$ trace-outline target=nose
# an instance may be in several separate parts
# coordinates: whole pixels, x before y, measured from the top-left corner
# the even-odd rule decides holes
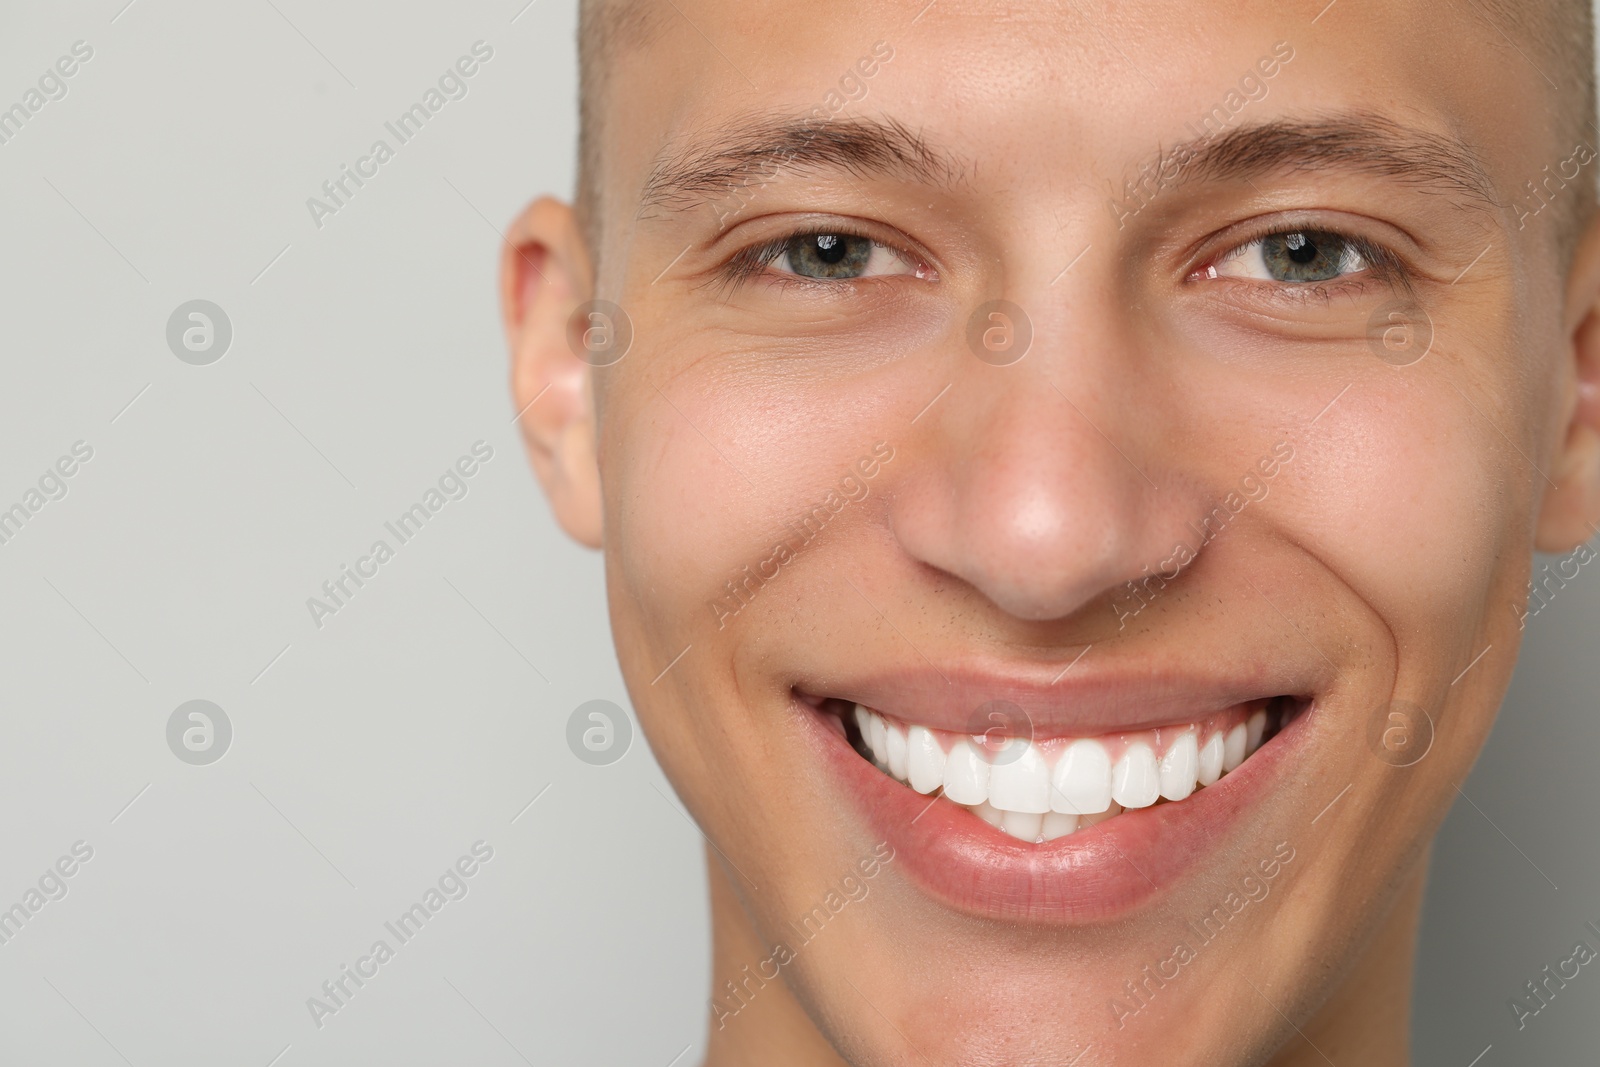
[[[912,450],[893,503],[894,531],[904,552],[967,583],[1005,612],[1023,620],[1066,618],[1103,596],[1164,569],[1167,581],[1193,555],[1174,551],[1179,544],[1199,547],[1189,522],[1204,510],[1161,439],[1154,412],[1139,402],[1134,383],[1095,382],[1083,375],[1066,376],[1059,386],[1050,371],[1060,369],[1041,358],[1030,368],[964,364],[935,423]]]

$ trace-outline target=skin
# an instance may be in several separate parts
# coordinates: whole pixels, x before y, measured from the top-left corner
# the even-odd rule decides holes
[[[537,200],[512,227],[501,278],[515,398],[533,465],[566,532],[603,552],[621,668],[654,753],[711,842],[715,996],[877,843],[822,769],[797,723],[790,690],[880,666],[1067,664],[1089,644],[1081,671],[1185,661],[1225,671],[1264,656],[1315,679],[1308,739],[1270,798],[1218,840],[1194,871],[1124,918],[1092,924],[1005,924],[968,915],[928,897],[894,861],[737,1015],[713,1023],[707,1064],[1069,1064],[1198,1064],[1402,1063],[1427,846],[1488,733],[1514,665],[1532,551],[1569,552],[1600,523],[1600,230],[1566,235],[1554,209],[1517,226],[1516,189],[1572,151],[1551,120],[1547,85],[1464,5],[1344,0],[1311,25],[1312,9],[1266,2],[1028,6],[877,4],[819,19],[816,5],[675,0],[654,40],[612,65],[597,249],[560,202]],[[1169,191],[1119,230],[1106,199],[1281,40],[1296,52],[1239,125],[1358,108],[1472,144],[1502,205],[1488,214],[1387,177],[1317,167]],[[799,168],[777,175],[720,225],[737,200],[637,217],[641,188],[662,151],[756,113],[804,114],[880,39],[896,50],[845,116],[901,120],[967,166],[954,187]],[[1401,368],[1374,357],[1366,323],[1398,284],[1374,277],[1308,300],[1265,296],[1260,283],[1190,277],[1249,222],[1285,216],[1384,242],[1402,255],[1436,333],[1426,358]],[[826,294],[765,275],[730,289],[717,273],[737,249],[820,224],[817,216],[917,246],[938,278],[896,276]],[[1120,1029],[1110,999],[1281,841],[1296,851],[1267,894]],[[879,440],[896,449],[870,488],[720,630],[710,602]],[[1281,440],[1296,457],[1163,594],[1120,629],[1114,599]],[[1025,359],[1003,368],[976,360],[965,339],[971,309],[1000,295],[1025,309],[1035,335]],[[625,359],[601,370],[574,356],[568,318],[596,295],[625,307],[636,335]],[[1427,709],[1436,731],[1424,759],[1402,768],[1375,757],[1368,733],[1397,698]]]

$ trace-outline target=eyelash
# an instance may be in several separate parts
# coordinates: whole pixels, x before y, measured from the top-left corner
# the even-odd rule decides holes
[[[1272,236],[1313,229],[1339,237],[1352,247],[1367,265],[1366,276],[1379,283],[1411,290],[1411,274],[1402,258],[1383,245],[1340,229],[1311,225],[1297,227],[1280,221],[1266,222],[1231,241],[1227,248],[1210,256],[1186,274],[1190,278],[1236,252]],[[762,243],[740,250],[719,270],[720,282],[729,294],[763,273],[784,254],[792,240],[821,231],[816,227],[796,229]],[[1226,280],[1268,290],[1286,299],[1326,298],[1339,288],[1360,287],[1364,283],[1341,278],[1322,283],[1276,283],[1234,279]],[[872,278],[844,281],[824,281],[786,273],[773,275],[772,285],[838,292],[839,285],[876,281]],[[857,227],[827,225],[826,232],[884,244],[877,237]],[[898,254],[918,259],[922,258],[901,248],[886,245]]]
[[[887,243],[862,228],[829,224],[821,227],[813,226],[792,230],[774,239],[740,250],[720,269],[720,282],[730,294],[755,277],[762,274],[785,253],[792,240],[818,233],[824,233],[870,241],[888,248],[897,254],[921,261],[919,257],[898,246]],[[772,280],[773,285],[838,292],[840,285],[871,283],[881,279],[872,278],[826,281],[785,273],[774,273]]]

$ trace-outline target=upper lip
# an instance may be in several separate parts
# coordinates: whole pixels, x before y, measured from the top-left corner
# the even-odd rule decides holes
[[[980,733],[996,728],[1003,734],[1044,737],[1086,736],[1135,731],[1194,722],[1246,702],[1280,696],[1305,697],[1324,689],[1329,680],[1316,664],[1281,657],[1213,666],[1152,662],[1148,652],[1136,657],[1107,651],[1098,658],[1092,648],[1063,673],[1082,650],[1076,648],[1056,663],[1023,663],[973,659],[941,664],[909,664],[834,678],[818,689],[802,683],[795,688],[806,697],[836,699],[860,704],[907,723],[957,733]]]

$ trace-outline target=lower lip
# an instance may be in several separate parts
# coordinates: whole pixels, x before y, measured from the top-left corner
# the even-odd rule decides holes
[[[1046,844],[1026,844],[1007,835],[951,801],[923,795],[883,773],[859,755],[837,729],[821,721],[825,713],[798,702],[795,706],[816,736],[825,762],[874,834],[894,849],[895,863],[925,894],[959,911],[979,917],[1009,921],[1078,925],[1109,921],[1126,916],[1172,890],[1205,856],[1214,852],[1247,812],[1264,802],[1294,751],[1304,743],[1312,708],[1306,709],[1239,767],[1212,786],[1199,788],[1185,800],[1127,812]]]

